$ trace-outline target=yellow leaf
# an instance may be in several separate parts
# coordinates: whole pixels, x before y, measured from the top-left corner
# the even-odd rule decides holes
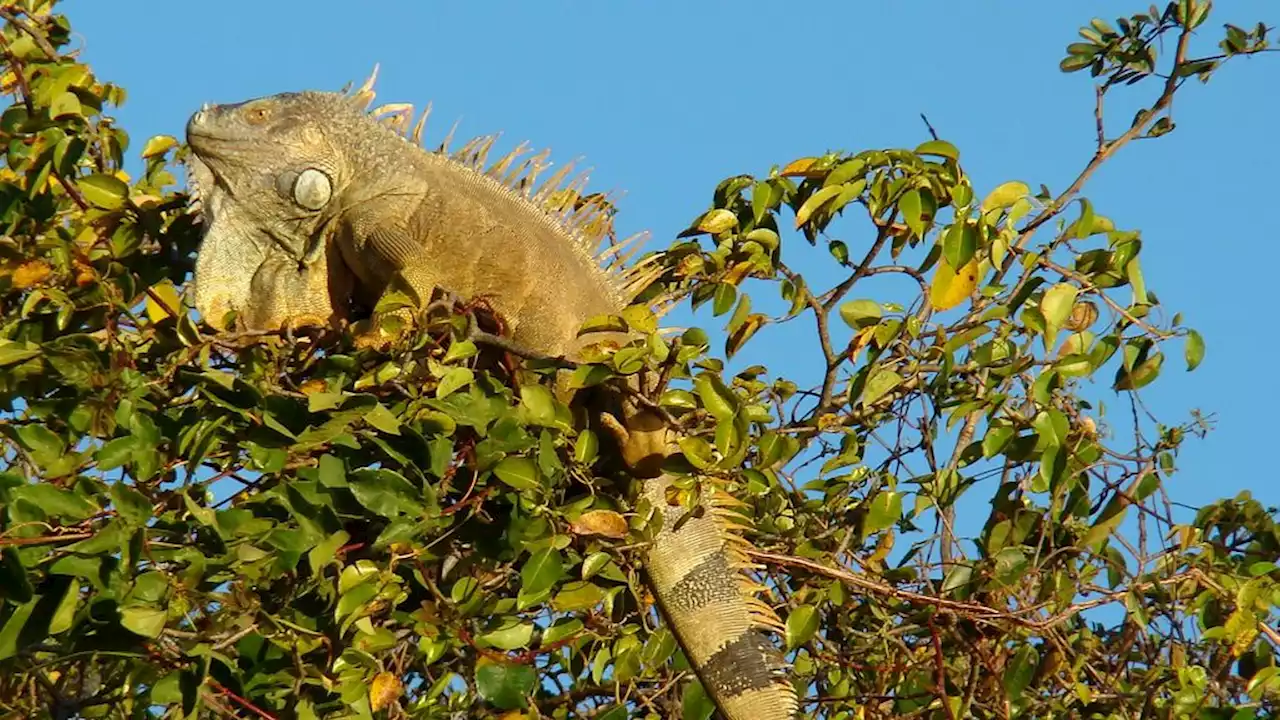
[[[41,260],[29,260],[21,264],[12,272],[11,281],[13,287],[20,290],[32,287],[44,281],[52,272],[51,265]]]
[[[133,197],[134,204],[143,209],[147,209],[155,206],[161,203],[162,199],[158,196],[147,194],[140,194]]]
[[[166,135],[157,135],[148,140],[142,151],[142,158],[148,158],[163,154],[178,145],[178,141],[174,137]]]
[[[722,208],[716,208],[703,215],[697,226],[698,230],[714,234],[719,234],[732,229],[737,226],[737,217],[733,212]]]
[[[944,258],[940,258],[930,290],[930,302],[937,310],[947,310],[960,304],[971,295],[977,285],[978,275],[978,261],[976,256],[957,272],[951,268]]]
[[[578,535],[597,535],[614,539],[621,539],[626,536],[628,528],[627,522],[623,516],[616,512],[608,510],[591,510],[584,513],[572,523],[572,531]]]
[[[984,214],[993,209],[1005,208],[1011,206],[1017,201],[1030,193],[1030,189],[1027,184],[1019,181],[1011,181],[1002,184],[991,191],[981,203],[981,212]]]
[[[836,185],[822,188],[809,197],[802,205],[796,214],[795,227],[799,228],[805,224],[814,212],[841,193],[843,186]]]
[[[97,281],[97,277],[95,269],[90,265],[78,259],[73,261],[73,267],[75,271],[74,280],[76,286],[81,287],[89,286]]]
[[[724,282],[737,286],[750,272],[754,268],[754,264],[748,261],[744,261],[736,264],[725,274]]]
[[[810,170],[817,161],[816,157],[804,157],[791,162],[779,173],[783,177],[794,177],[796,176],[807,177],[811,176]]]
[[[849,354],[849,358],[850,362],[856,362],[858,356],[865,347],[870,344],[875,335],[878,325],[870,325],[855,334]]]
[[[375,712],[390,705],[401,695],[402,687],[400,680],[393,674],[386,672],[381,672],[376,675],[371,683],[369,693],[371,710]]]
[[[146,312],[150,320],[155,324],[169,317],[174,317],[181,307],[181,303],[177,291],[170,281],[166,280],[152,286],[147,293]]]

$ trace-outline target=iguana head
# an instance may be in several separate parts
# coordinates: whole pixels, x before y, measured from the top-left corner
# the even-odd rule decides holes
[[[304,92],[280,94],[227,105],[207,105],[190,117],[185,134],[193,155],[188,163],[189,184],[207,225],[195,272],[195,305],[207,322],[220,329],[226,312],[235,310],[246,327],[263,328],[306,322],[327,322],[345,303],[325,281],[332,274],[324,266],[323,228],[358,198],[343,197],[342,188],[371,188],[371,182],[353,183],[358,171],[349,164],[347,151],[357,123],[367,123],[362,111],[349,97],[336,93]],[[279,293],[281,285],[294,289],[290,297],[263,297]],[[291,261],[298,277],[287,276]],[[306,318],[283,316],[285,312],[299,313]],[[268,268],[273,284],[266,283]]]

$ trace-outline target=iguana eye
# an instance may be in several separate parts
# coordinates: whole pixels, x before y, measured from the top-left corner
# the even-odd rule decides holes
[[[332,190],[331,179],[323,172],[314,168],[307,168],[298,174],[293,184],[292,191],[292,200],[301,207],[311,210],[318,210],[325,206],[331,198]]]
[[[251,124],[259,124],[263,122],[268,118],[269,112],[265,106],[261,105],[255,105],[245,109],[244,113],[247,121]]]

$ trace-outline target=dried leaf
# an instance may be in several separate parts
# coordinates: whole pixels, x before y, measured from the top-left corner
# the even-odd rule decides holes
[[[572,522],[572,530],[575,534],[584,536],[591,535],[596,535],[614,539],[621,539],[626,536],[628,528],[627,520],[620,514],[610,510],[591,510],[584,513]]]
[[[374,678],[370,685],[369,695],[371,708],[374,713],[391,705],[402,694],[402,684],[397,676],[388,672],[380,672]]]

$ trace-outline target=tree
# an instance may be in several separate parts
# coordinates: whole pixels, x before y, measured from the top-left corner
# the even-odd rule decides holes
[[[0,403],[0,706],[6,717],[507,718],[709,717],[712,710],[644,593],[630,546],[643,540],[644,521],[596,461],[603,447],[547,389],[547,372],[491,360],[447,325],[423,328],[387,350],[358,346],[351,335],[204,334],[180,296],[199,234],[172,170],[185,151],[171,136],[147,140],[139,178],[120,170],[130,141],[106,113],[126,96],[65,50],[72,29],[51,0],[0,3],[1,85],[14,99],[0,117],[6,152],[0,174]],[[723,341],[697,329],[578,371],[593,383],[650,362],[670,379],[658,402],[688,430],[684,458],[747,503],[762,580],[786,621],[785,643],[809,718],[1274,717],[1280,696],[1272,612],[1280,597],[1280,536],[1274,511],[1245,496],[1215,501],[1184,525],[1174,522],[1163,487],[1184,440],[1207,430],[1201,418],[1170,425],[1142,412],[1139,395],[1162,372],[1171,342],[1192,370],[1205,354],[1201,337],[1164,311],[1142,278],[1140,232],[1117,227],[1080,193],[1093,171],[1132,141],[1173,132],[1172,99],[1187,81],[1206,82],[1232,58],[1269,51],[1270,28],[1227,25],[1217,49],[1207,49],[1209,0],[1182,0],[1111,22],[1094,18],[1067,49],[1062,72],[1089,71],[1097,86],[1097,148],[1075,182],[1058,194],[1017,180],[975,188],[955,146],[936,136],[913,148],[834,152],[795,160],[763,177],[732,176],[661,257],[661,289],[726,317]],[[813,387],[758,365],[730,375],[724,366],[765,325],[808,322],[825,372]],[[831,288],[814,288],[786,262],[787,246],[823,243],[844,278]],[[987,520],[967,539],[955,527],[956,502],[992,490]],[[1103,98],[1124,90],[1153,98],[1130,122],[1104,116]],[[898,277],[907,289],[902,303],[862,294],[870,276]],[[1109,383],[1130,405],[1116,416],[1090,395],[1093,382]],[[753,311],[752,298],[776,292],[791,309],[779,319]],[[866,241],[846,244],[826,232],[836,222],[865,230]]]

